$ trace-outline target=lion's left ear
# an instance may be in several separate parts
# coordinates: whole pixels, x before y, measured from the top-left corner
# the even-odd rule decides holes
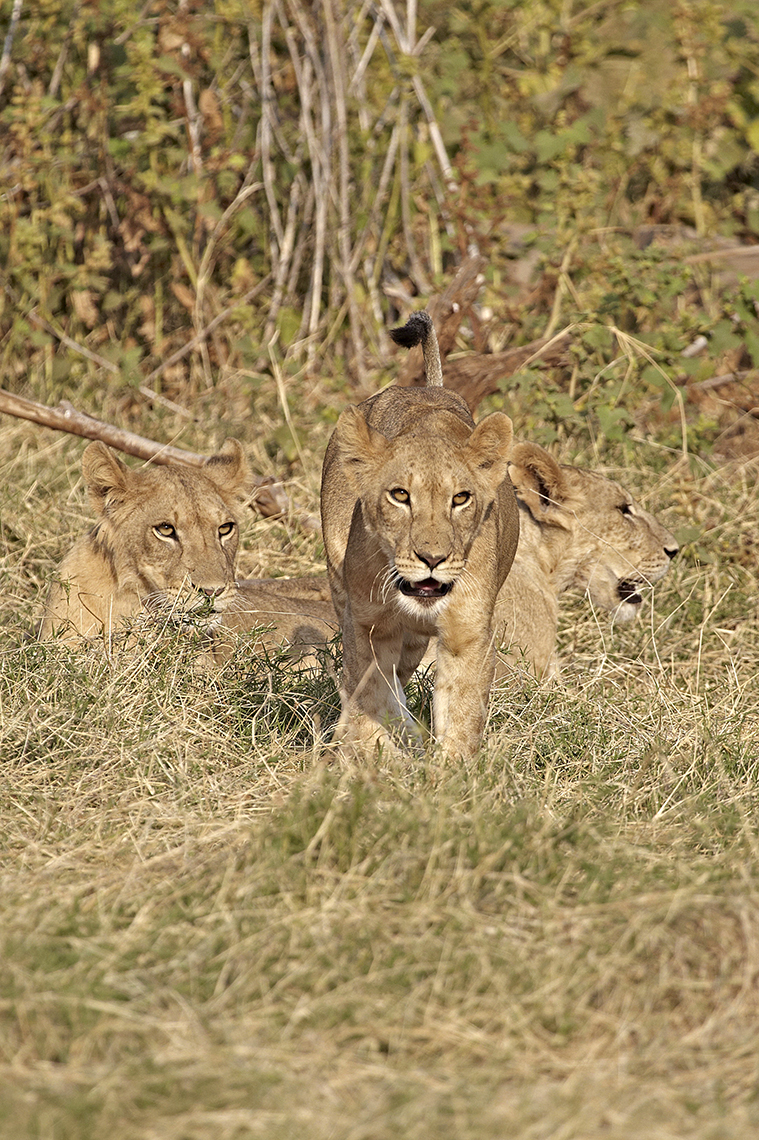
[[[202,468],[204,473],[222,493],[239,498],[245,498],[251,489],[251,477],[246,457],[241,443],[236,438],[227,438],[219,451],[207,459]]]
[[[370,427],[361,411],[352,404],[341,413],[334,434],[344,474],[351,488],[357,496],[362,497],[365,485],[365,478],[376,462],[387,453],[389,441],[383,434]]]
[[[502,413],[496,412],[484,418],[474,429],[467,444],[474,454],[474,460],[478,467],[489,472],[493,479],[494,484],[498,485],[507,478],[509,457],[513,438],[513,425],[509,417]]]
[[[537,522],[570,529],[574,515],[571,488],[561,467],[551,454],[539,445],[531,442],[525,442],[516,445],[512,450],[509,466],[509,475],[519,502],[526,508]]]

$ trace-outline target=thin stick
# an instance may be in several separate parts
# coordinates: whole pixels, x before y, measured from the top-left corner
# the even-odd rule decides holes
[[[202,340],[208,337],[213,330],[233,311],[251,300],[265,288],[271,281],[271,273],[268,273],[258,284],[212,319],[206,326],[181,348],[175,352],[145,378],[146,385],[153,381],[169,367],[188,354]]]
[[[252,167],[250,167],[243,185],[232,202],[227,207],[215,226],[209,238],[198,269],[194,315],[194,325],[197,332],[202,331],[203,308],[205,289],[210,276],[220,235],[231,218],[250,196],[263,187],[261,182],[247,183],[252,174]]]
[[[363,340],[351,262],[350,231],[350,197],[351,193],[347,114],[345,92],[347,84],[342,30],[338,25],[338,15],[333,8],[333,0],[326,0],[323,11],[327,28],[327,53],[331,66],[332,88],[336,117],[337,145],[339,160],[338,183],[338,201],[339,219],[337,237],[337,248],[339,267],[349,304],[350,328],[354,359],[354,365],[359,381],[363,382],[365,376]]]
[[[37,423],[43,426],[93,440],[99,440],[129,455],[160,464],[179,464],[198,467],[206,462],[207,456],[157,442],[121,429],[83,413],[64,400],[56,409],[16,395],[0,388],[0,412]],[[270,477],[253,476],[252,481],[257,490],[251,504],[265,517],[278,517],[289,512],[289,500],[282,486]],[[300,521],[301,511],[295,518]],[[303,523],[306,530],[312,528]]]
[[[10,64],[10,58],[16,30],[20,17],[22,6],[22,0],[14,0],[9,27],[4,43],[2,57],[0,60],[0,94],[2,93],[5,83],[5,76]]]
[[[114,374],[120,374],[119,366],[73,340],[65,334],[37,315],[32,309],[27,315],[28,319],[61,342],[67,347]]]
[[[216,316],[188,342],[164,361],[145,378],[145,383],[138,389],[149,398],[163,401],[164,398],[154,391],[149,385],[169,367],[184,357],[212,332],[231,312],[250,301],[268,285],[271,279],[271,274],[267,274],[259,283]],[[121,368],[117,365],[75,341],[40,317],[32,310],[27,315],[28,319],[53,336],[67,347],[114,374],[120,374]],[[190,414],[178,405],[172,404],[172,409],[186,415]]]

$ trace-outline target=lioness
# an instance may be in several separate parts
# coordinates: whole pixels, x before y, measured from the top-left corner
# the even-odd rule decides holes
[[[321,509],[327,567],[334,605],[343,633],[343,709],[336,736],[344,748],[360,750],[376,744],[391,745],[391,730],[396,727],[406,741],[416,735],[416,726],[407,709],[403,688],[422,659],[430,637],[437,635],[437,673],[433,699],[433,737],[447,754],[470,758],[480,744],[494,671],[493,614],[496,596],[512,564],[519,532],[518,510],[507,472],[513,425],[507,416],[495,412],[476,425],[463,398],[444,389],[436,334],[429,314],[420,311],[390,335],[402,346],[423,345],[426,388],[389,388],[342,413],[327,448],[322,472]]]
[[[66,640],[104,635],[108,639],[123,619],[135,616],[142,608],[217,600],[235,589],[234,572],[239,539],[238,510],[249,489],[249,470],[240,442],[229,438],[219,453],[209,458],[202,467],[153,467],[140,470],[130,469],[102,442],[92,442],[83,453],[82,470],[92,503],[100,517],[92,530],[77,542],[59,567],[59,580],[49,590],[39,635],[43,640],[59,633]]]
[[[642,603],[641,589],[656,582],[666,573],[679,548],[676,539],[652,515],[641,508],[623,486],[600,475],[578,467],[558,464],[548,452],[534,443],[520,443],[513,448],[508,469],[520,509],[520,536],[517,557],[496,603],[496,624],[507,661],[522,657],[540,678],[554,676],[559,672],[556,644],[560,595],[573,588],[585,591],[592,604],[612,613],[615,621],[632,621]]]

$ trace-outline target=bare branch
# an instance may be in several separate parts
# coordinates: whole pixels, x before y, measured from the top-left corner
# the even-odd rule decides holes
[[[273,4],[268,2],[264,4],[262,18],[262,40],[260,48],[261,104],[261,155],[264,183],[269,209],[270,220],[276,240],[277,250],[272,252],[272,260],[275,273],[278,259],[278,251],[283,241],[283,228],[274,188],[276,172],[271,153],[271,145],[273,133],[274,101],[274,93],[270,70],[271,38],[273,15]],[[256,43],[252,27],[250,27],[251,54]]]
[[[4,43],[2,56],[0,59],[0,95],[4,89],[6,73],[9,67],[13,43],[22,8],[22,0],[14,0],[8,31]]]
[[[356,369],[360,382],[364,377],[363,343],[351,262],[350,235],[350,170],[347,113],[345,94],[346,81],[343,37],[339,33],[336,14],[332,6],[334,0],[324,0],[324,11],[327,28],[327,37],[337,123],[337,141],[340,161],[339,174],[339,219],[337,239],[340,272],[343,278],[349,307],[351,333]]]
[[[118,450],[141,459],[161,464],[182,464],[190,466],[202,466],[208,458],[203,455],[151,440],[118,428],[79,411],[66,401],[54,408],[21,397],[0,388],[0,412],[37,423],[43,426],[93,440],[99,440]],[[265,517],[277,517],[288,512],[290,503],[282,485],[270,477],[253,476],[253,481],[256,491],[251,504]]]

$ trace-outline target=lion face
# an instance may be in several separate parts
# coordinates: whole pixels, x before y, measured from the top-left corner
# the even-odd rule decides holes
[[[417,617],[431,617],[448,606],[456,583],[466,589],[466,569],[471,548],[486,513],[491,510],[507,469],[506,460],[512,434],[508,417],[490,417],[470,433],[455,416],[447,431],[445,462],[436,462],[436,438],[427,431],[406,433],[390,441],[349,410],[338,429],[345,474],[359,500],[364,525],[379,540],[386,559],[376,587],[385,602],[392,597],[401,611]]]
[[[183,486],[180,472],[171,472],[172,476],[159,487],[148,484],[142,488],[138,509],[125,503],[111,503],[106,518],[97,524],[92,536],[97,548],[105,544],[116,552],[121,585],[133,584],[146,604],[152,606],[168,602],[187,611],[218,600],[233,589],[235,564],[239,542],[239,526],[230,506],[209,480],[206,487],[194,480],[192,486]],[[170,500],[166,500],[166,490],[172,492]]]
[[[101,444],[90,445],[83,456],[83,471],[93,503],[102,512],[92,536],[96,548],[106,549],[114,560],[120,586],[134,588],[146,602],[186,599],[193,603],[217,599],[234,587],[234,570],[239,541],[236,498],[248,473],[238,441],[228,441],[225,449],[199,469],[170,467],[135,470],[128,468]]]
[[[92,532],[77,544],[62,563],[59,573],[61,583],[52,586],[40,634],[44,637],[57,627],[76,635],[108,634],[120,619],[135,615],[142,607],[178,609],[182,612],[220,604],[234,589],[235,564],[239,541],[238,509],[248,487],[249,475],[241,444],[229,439],[220,452],[199,468],[169,467],[129,468],[101,442],[90,444],[83,454],[83,474],[93,504],[99,516]]]
[[[554,559],[556,594],[571,588],[585,591],[593,604],[612,613],[615,621],[628,621],[635,617],[642,603],[644,590],[663,577],[679,548],[676,539],[618,483],[585,469],[557,464],[549,454],[536,444],[521,444],[513,449],[510,473],[520,504],[540,527],[541,539],[548,551],[553,547],[562,553]]]
[[[584,470],[571,470],[571,478],[582,497],[582,506],[575,508],[576,535],[581,557],[575,570],[572,587],[586,591],[593,605],[612,612],[615,620],[624,622],[632,620],[638,612],[643,600],[642,592],[664,576],[679,548],[676,539],[619,484]]]

